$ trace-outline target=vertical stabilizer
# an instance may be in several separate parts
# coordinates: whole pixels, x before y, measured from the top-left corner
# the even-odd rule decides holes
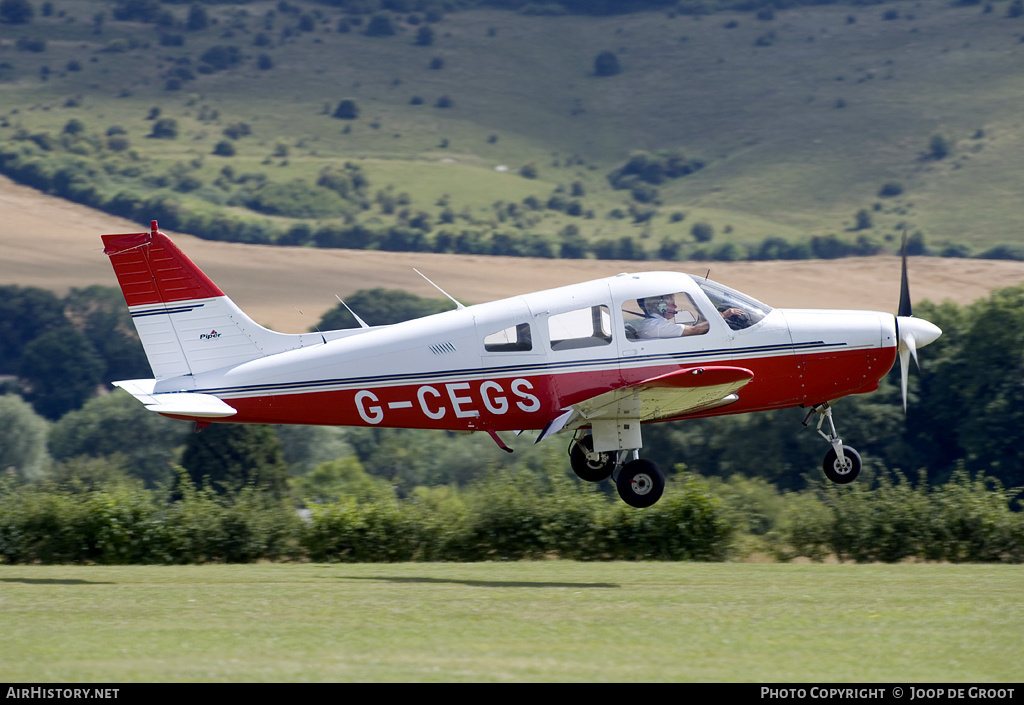
[[[255,323],[243,312],[186,256],[157,228],[157,222],[153,220],[150,232],[102,236],[106,253],[109,257],[156,379],[196,374],[241,363],[271,354],[323,342],[322,336],[315,334],[288,335],[271,331]]]

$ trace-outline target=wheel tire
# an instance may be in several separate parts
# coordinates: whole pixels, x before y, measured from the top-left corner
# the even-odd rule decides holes
[[[842,465],[834,448],[829,450],[823,461],[823,470],[827,478],[835,484],[847,484],[854,481],[861,472],[862,462],[860,455],[856,450],[844,445],[843,452],[846,463]]]
[[[588,482],[600,482],[611,476],[615,466],[615,454],[604,452],[600,453],[597,461],[591,461],[586,456],[593,450],[593,437],[589,435],[572,444],[569,451],[570,464],[575,474],[581,479]]]
[[[616,482],[617,489],[621,499],[631,506],[638,508],[650,507],[660,499],[664,491],[665,481],[664,475],[657,465],[647,460],[639,459],[630,462],[623,466],[619,472]]]

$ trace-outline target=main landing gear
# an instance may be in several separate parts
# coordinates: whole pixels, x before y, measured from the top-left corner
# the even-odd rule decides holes
[[[660,499],[664,491],[665,483],[664,475],[657,465],[650,461],[638,458],[637,450],[593,451],[593,435],[578,431],[569,447],[570,465],[577,476],[588,482],[600,482],[612,476],[620,498],[631,506],[638,508],[650,507]]]
[[[815,414],[819,416],[816,428],[817,432],[832,446],[826,455],[823,462],[823,471],[827,478],[835,484],[846,484],[854,481],[861,472],[862,462],[859,453],[851,447],[845,446],[837,433],[832,417],[831,403],[827,402],[811,408],[803,422],[804,426],[808,425],[811,416]],[[829,433],[822,431],[822,426],[827,418]]]

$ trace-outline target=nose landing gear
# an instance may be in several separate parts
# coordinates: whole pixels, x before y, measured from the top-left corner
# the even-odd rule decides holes
[[[823,462],[823,470],[827,478],[835,484],[846,484],[854,481],[861,472],[862,462],[859,453],[851,447],[844,445],[836,430],[832,415],[831,402],[825,402],[810,409],[802,424],[807,426],[813,414],[819,415],[816,427],[817,432],[832,446],[826,455]],[[822,431],[822,427],[827,418],[829,432]]]

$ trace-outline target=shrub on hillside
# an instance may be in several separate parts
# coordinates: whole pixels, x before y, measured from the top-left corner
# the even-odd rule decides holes
[[[216,145],[212,153],[215,155],[228,157],[235,156],[236,152],[233,143],[227,140],[221,140]]]
[[[392,36],[396,33],[396,29],[390,13],[380,12],[371,17],[364,32],[366,36],[375,37],[381,37]]]
[[[333,114],[333,117],[338,119],[353,120],[358,118],[359,114],[359,109],[355,101],[348,99],[342,99],[339,103]]]
[[[197,69],[202,73],[210,73],[228,69],[240,63],[242,56],[238,47],[231,45],[215,45],[204,51],[200,58],[200,65]]]
[[[0,3],[0,22],[8,24],[25,24],[31,22],[34,15],[34,9],[29,0],[3,0]]]
[[[711,224],[704,222],[696,222],[691,227],[691,235],[698,243],[706,243],[711,241],[714,236],[714,229]]]
[[[159,139],[176,139],[178,135],[178,128],[177,121],[171,118],[162,118],[155,121],[148,137]]]
[[[640,181],[655,185],[661,184],[668,180],[683,177],[703,167],[703,161],[688,159],[681,151],[671,151],[652,153],[640,151],[633,154],[625,165],[609,173],[607,177],[614,189],[633,189]]]
[[[616,75],[621,72],[621,67],[618,59],[615,53],[606,50],[599,53],[594,60],[594,75],[602,77],[608,77]]]

